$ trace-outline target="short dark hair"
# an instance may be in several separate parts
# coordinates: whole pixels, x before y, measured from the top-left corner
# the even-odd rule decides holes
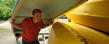
[[[32,15],[33,15],[37,12],[43,13],[42,12],[40,9],[35,9],[32,11]]]

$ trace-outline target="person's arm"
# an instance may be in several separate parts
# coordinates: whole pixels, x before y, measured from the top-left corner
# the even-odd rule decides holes
[[[42,28],[45,28],[51,25],[52,23],[53,25],[53,20],[49,20],[47,24],[46,25],[44,24]]]
[[[12,18],[10,23],[15,27],[18,29],[23,29],[20,24],[15,24],[14,22],[14,18],[13,20]]]

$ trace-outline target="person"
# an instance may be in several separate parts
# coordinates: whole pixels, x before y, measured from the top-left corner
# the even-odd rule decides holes
[[[22,37],[22,44],[39,44],[38,37],[39,33],[41,29],[47,27],[49,25],[45,25],[44,26],[43,21],[41,17],[41,15],[42,11],[39,9],[34,9],[32,12],[32,17],[26,18],[24,19],[20,25],[19,24],[15,24],[14,21],[14,19],[11,20],[11,24],[15,27],[19,29],[24,29],[24,31]],[[54,21],[49,21],[49,24],[52,24],[53,22]]]

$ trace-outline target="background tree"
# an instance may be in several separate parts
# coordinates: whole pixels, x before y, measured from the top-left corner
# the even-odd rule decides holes
[[[9,19],[11,17],[12,11],[14,7],[16,0],[0,0],[0,21],[5,21]]]

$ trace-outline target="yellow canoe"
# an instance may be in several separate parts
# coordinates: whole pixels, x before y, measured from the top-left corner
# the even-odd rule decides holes
[[[54,22],[52,29],[54,30],[51,30],[50,35],[50,37],[48,43],[51,44],[109,44],[109,36],[106,35],[100,32],[96,31],[95,30],[88,27],[85,27],[85,26],[70,22],[60,23],[61,22],[56,22],[55,24]],[[80,38],[78,39],[77,35],[81,35],[84,39],[87,39],[83,41],[79,41],[82,40]]]
[[[80,24],[90,27],[95,28],[97,30],[103,31],[109,33],[109,14],[108,16],[109,12],[108,13],[109,9],[108,3],[109,5],[109,0],[89,0],[89,1],[80,6],[73,10],[66,12],[65,15],[71,20],[79,24]]]

